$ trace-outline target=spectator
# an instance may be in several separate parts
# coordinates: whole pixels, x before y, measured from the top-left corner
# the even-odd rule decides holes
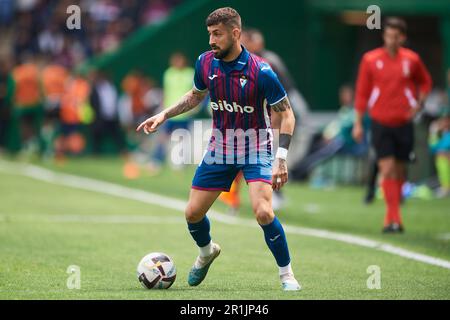
[[[93,21],[97,23],[98,29],[101,31],[105,31],[108,24],[116,20],[120,13],[120,8],[115,1],[109,0],[100,0],[92,3],[89,9],[90,15]]]
[[[148,138],[147,136],[143,142],[142,135],[136,135],[135,124],[143,121],[147,116],[155,113],[162,105],[162,90],[156,86],[154,80],[146,77],[137,72],[132,72],[123,79],[122,84],[123,93],[119,100],[119,118],[121,125],[127,133],[127,138],[129,143],[131,142],[136,148],[141,147]],[[151,151],[146,148],[147,155]]]
[[[136,30],[139,19],[139,4],[137,0],[123,0],[121,4],[122,11],[120,14],[121,28],[125,35]]]
[[[157,113],[162,107],[164,94],[162,88],[158,87],[155,81],[151,78],[145,77],[143,80],[143,92],[144,90],[143,100],[147,116],[148,115],[153,115]]]
[[[9,44],[12,55],[19,58],[24,57],[36,59],[38,54],[44,54],[53,63],[51,68],[43,67],[43,90],[60,91],[53,76],[60,73],[53,67],[57,64],[68,72],[73,67],[93,55],[116,49],[124,38],[143,24],[159,22],[168,15],[172,7],[178,4],[180,0],[161,1],[155,0],[142,1],[132,0],[85,0],[80,2],[82,27],[79,31],[66,29],[67,8],[74,3],[69,0],[54,1],[22,0],[0,0],[0,28],[5,31],[2,40]],[[57,111],[58,94],[40,91],[40,68],[34,63],[35,69],[23,66],[24,62],[10,67],[15,69],[15,77],[11,71],[11,80],[20,76],[19,82],[11,81],[11,112],[10,117],[3,101],[0,113],[0,143],[4,145],[7,139],[12,150],[19,151],[22,145],[34,148],[38,141],[41,151],[44,145],[51,146],[51,142],[44,144],[43,137],[49,142],[53,139],[48,120],[42,132],[43,104],[47,111],[51,109],[60,116],[61,128],[64,132],[55,142],[59,153],[69,152],[72,132],[78,132],[83,126],[85,119],[91,116],[89,101],[83,103],[85,91],[89,94],[90,89],[84,91],[86,80],[74,75],[67,84],[67,91],[60,97],[65,107]],[[133,92],[132,97],[133,118],[137,119],[153,108],[157,108],[160,92],[144,81],[139,83],[137,92]],[[26,84],[23,80],[23,74],[35,77],[38,81],[33,80]],[[12,134],[7,136],[5,123],[9,124]],[[29,107],[28,103],[32,100],[39,107]],[[75,98],[74,91],[83,93],[79,98]],[[57,130],[58,123],[54,123],[53,129]],[[4,76],[0,81],[5,82]],[[24,90],[30,94],[23,94]]]
[[[192,89],[192,80],[194,76],[194,69],[188,66],[186,57],[181,52],[176,52],[170,56],[170,67],[164,72],[163,79],[163,87],[164,97],[163,102],[164,108],[169,108],[175,103],[188,91]],[[163,127],[158,137],[158,143],[154,155],[154,160],[156,160],[158,165],[164,162],[166,157],[166,147],[172,132],[177,129],[188,129],[192,115],[192,111],[178,116],[167,121]]]
[[[44,66],[41,74],[42,82],[42,88],[44,96],[44,108],[46,112],[51,116],[58,114],[62,97],[66,88],[66,83],[69,77],[69,73],[67,69],[63,66],[59,64],[55,63],[49,63]]]
[[[106,30],[100,41],[100,45],[102,53],[103,52],[108,52],[113,51],[117,49],[120,43],[121,39],[121,26],[120,21],[115,21],[107,25]]]
[[[431,151],[435,156],[435,164],[440,186],[436,194],[437,198],[441,198],[450,196],[450,104],[450,68],[447,73],[448,80],[447,92],[448,94],[447,105],[441,105],[441,116],[431,124],[430,128],[429,143]]]
[[[22,58],[24,62],[15,67],[12,71],[12,75],[14,82],[14,89],[12,97],[13,109],[13,138],[15,141],[15,148],[17,152],[23,144],[30,152],[40,149],[42,151],[41,129],[43,116],[42,93],[40,87],[40,77],[38,65],[35,58],[29,55]]]
[[[118,106],[118,94],[117,90],[105,72],[101,71],[95,72],[90,99],[90,103],[94,111],[95,116],[92,125],[93,152],[98,155],[101,151],[101,145],[105,138],[111,137],[121,153],[126,153],[126,146],[124,138],[120,128]]]
[[[41,82],[44,100],[44,111],[45,115],[44,120],[44,124],[42,130],[42,134],[44,142],[46,155],[49,156],[53,156],[53,140],[56,132],[57,124],[59,121],[59,115],[61,104],[61,99],[65,91],[69,74],[67,69],[60,65],[55,63],[47,63],[42,70],[41,75]]]
[[[14,1],[12,0],[1,0],[0,3],[0,26],[8,26],[11,22],[14,16]]]
[[[307,178],[309,174],[316,166],[337,154],[347,154],[355,156],[360,156],[366,154],[368,148],[366,138],[360,143],[356,143],[352,137],[352,133],[353,123],[355,119],[355,112],[353,108],[353,97],[354,93],[352,87],[348,85],[343,85],[339,91],[340,106],[336,118],[325,127],[320,136],[319,140],[316,144],[312,144],[310,151],[307,156],[302,159],[293,169],[293,174],[299,179],[303,179]],[[365,117],[365,127],[368,127],[368,117]]]
[[[132,71],[122,80],[121,85],[123,92],[128,96],[130,100],[133,126],[134,131],[134,124],[144,120],[141,119],[145,119],[147,110],[145,104],[144,97],[147,91],[145,83],[145,78],[140,72],[136,71]]]
[[[92,112],[89,105],[90,85],[86,78],[80,74],[75,74],[67,79],[64,93],[61,97],[60,108],[59,114],[61,123],[60,128],[60,136],[56,139],[55,144],[56,160],[61,163],[64,159],[65,154],[80,154],[85,148],[85,139],[82,134],[82,128],[84,124],[89,124],[92,120]]]
[[[148,2],[147,6],[144,10],[143,17],[142,16],[143,24],[152,24],[157,23],[165,19],[168,15],[170,11],[170,7],[164,1],[160,0],[153,0]]]
[[[0,59],[0,150],[3,148],[8,146],[7,135],[9,127],[11,114],[11,98],[13,87],[13,82],[12,78],[10,74],[10,61],[6,57]]]
[[[62,33],[58,31],[58,26],[54,22],[49,24],[46,28],[39,33],[38,38],[38,43],[40,52],[44,54],[48,54],[52,56],[58,55],[62,52],[64,45],[64,38]]]

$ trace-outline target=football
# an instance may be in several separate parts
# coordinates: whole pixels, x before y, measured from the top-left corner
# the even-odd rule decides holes
[[[174,282],[176,278],[176,268],[174,264],[172,259],[167,255],[163,253],[158,252],[154,252],[147,255],[142,258],[137,267],[137,276],[139,281],[144,288],[149,289],[168,289]]]

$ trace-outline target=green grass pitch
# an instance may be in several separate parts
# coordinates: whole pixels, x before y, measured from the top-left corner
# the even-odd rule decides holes
[[[257,226],[233,225],[212,221],[212,238],[222,246],[222,254],[212,266],[206,279],[200,286],[193,288],[187,285],[187,274],[197,254],[197,249],[187,230],[181,211],[105,194],[46,182],[22,175],[16,170],[5,169],[5,162],[0,161],[0,299],[260,299],[450,299],[450,270],[372,249],[331,240],[289,233],[288,238],[294,270],[303,287],[301,292],[282,292],[275,262],[265,244],[262,232]],[[284,224],[322,229],[354,235],[394,245],[401,248],[450,261],[450,199],[426,201],[411,199],[403,207],[406,231],[405,235],[384,235],[380,233],[385,205],[380,200],[370,206],[364,206],[361,201],[363,192],[362,188],[346,187],[333,190],[313,190],[304,185],[289,183],[285,188],[287,208],[276,213]],[[125,180],[122,176],[122,162],[118,159],[73,159],[60,168],[49,164],[38,164],[48,169],[115,183],[132,188],[151,192],[186,201],[195,166],[182,171],[165,169],[155,176],[144,174],[137,180]],[[144,255],[154,251],[164,252],[174,259],[177,269],[177,278],[170,290],[144,290],[136,279],[136,265]],[[67,289],[67,280],[70,275],[66,271],[69,265],[78,265],[81,271],[81,289]],[[367,268],[372,265],[380,266],[381,273],[381,289],[369,289]],[[241,217],[251,219],[252,214],[244,185]],[[213,208],[224,213],[226,208],[218,202]]]

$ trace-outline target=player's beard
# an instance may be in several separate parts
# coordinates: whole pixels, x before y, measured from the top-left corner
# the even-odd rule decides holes
[[[222,59],[228,56],[232,48],[233,44],[231,43],[227,48],[221,49],[218,47],[213,47],[213,49],[217,49],[219,51],[215,52],[214,53],[214,57],[217,59]]]

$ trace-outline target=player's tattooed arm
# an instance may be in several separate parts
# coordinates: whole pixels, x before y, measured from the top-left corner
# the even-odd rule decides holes
[[[189,111],[196,107],[203,100],[206,95],[207,91],[201,92],[193,88],[187,93],[173,106],[149,118],[143,122],[137,127],[136,131],[143,129],[146,134],[148,134],[156,131],[158,127],[168,119]]]
[[[288,98],[286,97],[277,103],[273,105],[272,104],[272,109],[276,112],[282,112],[287,110],[292,109]]]
[[[280,135],[286,134],[292,136],[294,131],[295,125],[295,117],[288,98],[287,96],[277,103],[271,106],[273,111],[277,112],[277,117],[279,117],[279,125]]]
[[[288,98],[287,97],[282,100],[276,104],[272,105],[272,109],[277,112],[280,117],[280,123],[279,146],[276,155],[276,163],[274,164],[272,178],[272,186],[274,190],[279,190],[288,180],[287,156],[290,143],[294,131],[295,125],[295,117]]]
[[[193,88],[180,99],[176,104],[165,111],[166,118],[168,119],[184,113],[189,111],[199,105],[199,103],[203,100],[206,95],[206,91],[202,92],[197,90]]]

